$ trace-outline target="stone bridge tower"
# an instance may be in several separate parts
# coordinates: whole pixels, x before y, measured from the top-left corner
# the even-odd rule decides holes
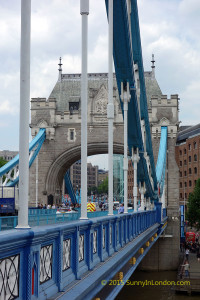
[[[31,100],[31,130],[33,138],[38,132],[39,128],[46,127],[46,139],[38,156],[39,164],[39,172],[38,194],[40,203],[46,203],[48,195],[53,194],[55,202],[60,200],[61,196],[62,182],[67,169],[75,162],[81,158],[81,146],[80,142],[81,126],[81,114],[80,110],[81,106],[81,87],[80,74],[61,74],[61,70],[59,70],[59,78],[49,98],[50,99],[38,98]],[[141,264],[141,269],[169,269],[176,268],[178,261],[179,235],[179,171],[175,159],[175,147],[177,131],[179,122],[178,115],[178,95],[172,95],[170,99],[163,95],[157,82],[155,77],[154,60],[151,72],[145,72],[145,80],[147,95],[148,106],[152,135],[152,140],[155,162],[157,161],[160,140],[161,126],[168,126],[168,144],[166,174],[165,196],[169,224],[167,228],[165,238],[162,238],[157,242]],[[107,110],[108,94],[108,77],[106,73],[99,74],[88,74],[88,155],[108,153],[108,133]],[[113,89],[115,113],[114,126],[114,153],[119,154],[123,154],[123,120],[115,76],[113,74],[114,85]],[[35,201],[36,179],[36,166],[34,162],[30,170],[30,204],[34,205]]]
[[[80,74],[60,74],[59,78],[49,98],[50,99],[41,98],[31,99],[31,129],[32,137],[34,137],[42,127],[46,128],[46,139],[42,147],[38,156],[39,163],[38,174],[39,174],[38,191],[39,203],[46,203],[48,195],[53,194],[54,200],[59,201],[61,198],[61,192],[64,175],[72,164],[81,158],[81,97],[81,81]],[[88,156],[98,154],[108,153],[108,124],[107,120],[108,84],[108,76],[104,73],[99,74],[88,74]],[[113,96],[114,100],[114,152],[116,154],[123,154],[123,119],[115,77],[113,74],[114,78]],[[36,163],[34,163],[30,170],[30,203],[32,206],[35,202],[36,178]]]
[[[179,100],[178,95],[171,95],[169,100],[166,95],[162,95],[162,93],[153,93],[148,99],[148,107],[150,124],[151,124],[152,141],[155,163],[155,165],[157,161],[160,141],[161,129],[162,126],[168,126],[167,150],[165,184],[165,205],[167,209],[168,221],[168,225],[164,235],[154,245],[151,250],[142,261],[140,265],[140,269],[147,270],[172,270],[177,268],[179,261],[180,235],[179,204],[179,170],[175,158],[175,147],[177,134],[179,123],[179,118],[178,114],[179,110]],[[148,81],[153,80],[156,85],[154,65],[152,67],[152,72],[149,72],[149,77]]]
[[[61,197],[61,189],[64,176],[68,168],[75,162],[81,158],[81,146],[80,142],[81,126],[81,114],[80,110],[81,106],[81,85],[80,74],[63,74],[60,67],[58,80],[48,99],[42,98],[31,99],[31,131],[33,138],[38,132],[39,128],[43,127],[46,128],[46,138],[38,157],[39,172],[38,194],[40,203],[46,203],[48,195],[52,194],[57,202]],[[175,159],[175,147],[177,131],[179,122],[178,115],[178,95],[172,95],[170,99],[163,95],[157,82],[155,76],[154,59],[151,72],[145,72],[145,81],[152,136],[152,140],[155,162],[156,164],[158,153],[160,140],[161,126],[168,126],[168,144],[166,174],[165,196],[169,224],[167,228],[165,238],[161,238],[155,245],[139,266],[143,269],[172,269],[177,267],[178,260],[179,238],[179,171]],[[108,76],[105,72],[98,74],[88,74],[88,156],[98,154],[108,153],[108,124],[107,120],[108,84]],[[123,154],[123,121],[115,75],[113,75],[114,84],[113,91],[115,113],[114,126],[114,154]],[[35,205],[36,175],[36,164],[34,163],[30,170],[30,205]]]

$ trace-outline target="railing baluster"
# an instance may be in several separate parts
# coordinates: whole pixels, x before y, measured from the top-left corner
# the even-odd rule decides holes
[[[103,225],[101,221],[99,236],[99,241],[98,245],[99,249],[100,261],[103,261]]]

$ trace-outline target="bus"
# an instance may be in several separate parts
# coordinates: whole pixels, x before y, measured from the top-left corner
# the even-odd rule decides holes
[[[1,186],[0,189],[0,216],[12,215],[16,215],[17,211],[16,210],[18,207],[18,188],[12,187],[7,187]]]

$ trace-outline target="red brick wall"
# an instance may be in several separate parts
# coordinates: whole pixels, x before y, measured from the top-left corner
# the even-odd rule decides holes
[[[185,199],[187,200],[189,196],[189,193],[193,192],[195,185],[196,180],[200,177],[200,135],[199,135],[187,139],[185,143],[176,146],[176,157],[176,161],[179,167],[180,175],[179,181],[180,195],[179,194],[180,201],[184,201],[184,191],[185,193]]]

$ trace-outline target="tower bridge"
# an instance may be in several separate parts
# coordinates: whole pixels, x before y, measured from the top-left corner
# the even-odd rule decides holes
[[[46,128],[46,139],[38,156],[39,162],[39,179],[38,192],[39,202],[43,204],[47,202],[47,195],[52,194],[57,202],[61,197],[62,185],[64,176],[67,170],[73,163],[81,158],[81,78],[80,74],[63,74],[61,73],[48,99],[42,98],[35,98],[31,100],[31,132],[33,137],[37,134],[40,128]],[[153,71],[144,73],[148,103],[148,111],[151,127],[153,148],[155,160],[157,159],[160,141],[161,127],[168,126],[168,143],[170,154],[174,148],[177,131],[178,121],[178,95],[172,95],[170,99],[163,95],[155,77],[155,69],[152,68]],[[98,154],[108,153],[108,129],[107,114],[108,92],[108,73],[94,73],[88,75],[88,156]],[[115,74],[113,74],[114,123],[114,132],[113,142],[115,154],[123,154],[123,117],[120,103]],[[35,199],[36,166],[34,162],[30,170],[30,203],[34,205]],[[177,182],[178,171],[174,172],[174,162],[169,162],[172,169],[173,178],[171,182]],[[174,196],[173,198],[175,203],[178,195],[173,192]]]
[[[177,268],[179,260],[179,242],[180,238],[179,219],[179,174],[175,159],[175,144],[178,125],[178,95],[172,95],[169,99],[162,94],[155,78],[154,56],[152,60],[152,72],[144,73],[143,66],[137,4],[137,0],[105,0],[109,23],[109,74],[87,74],[87,20],[89,13],[89,0],[81,0],[82,30],[82,74],[62,74],[61,60],[59,66],[59,77],[49,99],[39,98],[31,100],[31,133],[34,138],[28,148],[28,115],[30,64],[30,16],[31,10],[30,1],[22,0],[21,91],[20,148],[19,155],[0,169],[1,185],[13,186],[19,182],[19,205],[18,226],[14,229],[0,234],[0,299],[67,299],[92,299],[96,297],[103,299],[114,299],[122,286],[109,289],[108,280],[120,277],[126,281],[138,266],[143,269],[170,270]],[[57,225],[41,226],[30,228],[28,217],[28,179],[30,176],[30,203],[33,203],[38,189],[39,201],[45,203],[49,194],[59,197],[62,181],[67,170],[71,164],[81,158],[82,167],[81,172],[81,216],[79,220]],[[109,157],[109,215],[91,219],[87,218],[87,155],[108,153]],[[128,164],[127,159],[128,150],[132,158],[134,170],[134,212],[127,212],[127,180],[124,184],[124,214],[113,215],[113,196],[112,167],[113,153],[124,153],[124,177],[127,179]],[[151,200],[155,205],[154,209],[144,210],[144,203]],[[141,211],[137,211],[137,199],[141,197]],[[114,59],[116,78],[112,70],[112,55]],[[107,286],[102,286],[102,280]],[[39,181],[37,176],[38,167]]]
[[[31,99],[31,130],[33,138],[38,132],[39,128],[43,127],[46,128],[46,139],[38,155],[39,163],[38,173],[39,173],[38,195],[40,203],[46,203],[48,194],[54,195],[54,199],[59,201],[61,198],[62,185],[64,176],[67,170],[73,163],[81,158],[81,97],[80,93],[81,85],[81,78],[80,74],[61,74],[61,80],[57,81],[48,99],[41,98]],[[168,226],[165,232],[168,237],[158,242],[145,258],[139,267],[142,269],[167,269],[169,264],[171,268],[176,268],[179,244],[176,242],[179,238],[179,207],[178,203],[179,195],[178,183],[179,177],[179,173],[177,165],[175,161],[175,147],[178,124],[178,111],[179,99],[177,94],[173,95],[169,98],[165,95],[163,95],[155,76],[155,69],[149,72],[144,72],[148,104],[148,111],[151,128],[152,142],[155,161],[157,161],[159,149],[162,126],[168,126],[167,151],[167,160],[165,186],[166,205],[168,214]],[[88,75],[88,156],[91,155],[108,153],[108,129],[107,114],[108,92],[108,73],[94,73]],[[115,113],[114,116],[114,123],[113,148],[115,154],[123,154],[123,136],[124,132],[123,127],[123,117],[120,103],[115,74],[113,74],[113,93]],[[34,205],[35,201],[36,168],[35,161],[30,169],[30,203]],[[170,249],[172,241],[172,235],[174,239],[174,249]],[[163,258],[158,261],[157,252]],[[169,256],[167,251],[172,251],[173,255]],[[73,110],[69,109],[73,106]]]

